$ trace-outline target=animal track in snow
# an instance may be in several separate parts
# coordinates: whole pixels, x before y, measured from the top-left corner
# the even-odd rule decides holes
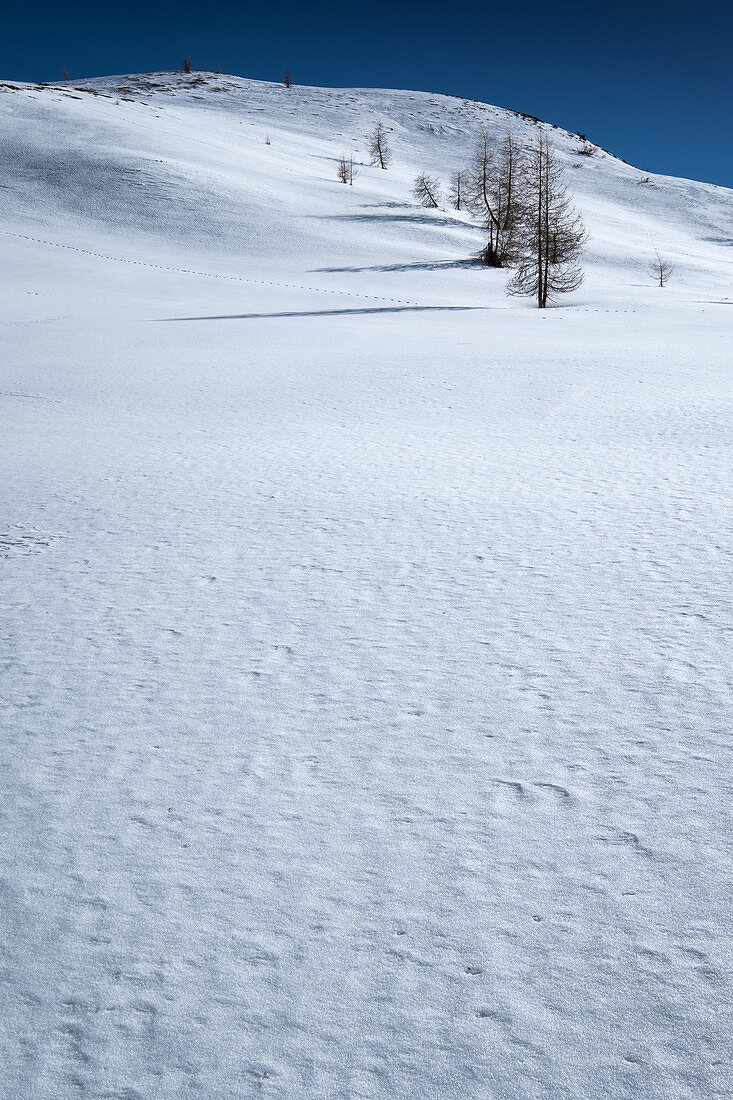
[[[410,307],[417,307],[418,303],[411,301],[353,291],[283,282],[278,280],[259,279],[159,264],[146,261],[100,253],[60,242],[43,239],[2,229],[0,233],[34,243],[66,250],[109,262],[120,263],[178,274],[185,274],[204,278],[220,280],[248,285],[310,292],[320,294],[329,294],[343,297],[380,302]]]

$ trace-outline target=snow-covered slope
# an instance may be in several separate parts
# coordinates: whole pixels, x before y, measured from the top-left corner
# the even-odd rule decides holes
[[[479,129],[528,137],[539,123],[481,104],[418,92],[292,89],[227,76],[162,74],[41,87],[0,85],[2,162],[0,335],[2,659],[1,1091],[11,1099],[89,1097],[457,1098],[710,1098],[730,1095],[729,738],[731,723],[731,397],[733,194],[722,188],[645,174],[602,151],[581,157],[577,136],[552,130],[589,232],[586,284],[557,310],[505,296],[505,274],[472,263],[482,235],[461,213],[417,207],[409,191],[419,169],[446,177],[466,160]],[[364,164],[367,133],[378,119],[388,126],[395,159],[388,173]],[[654,287],[644,268],[655,247],[677,265],[669,287]],[[335,181],[342,151],[360,162],[353,189]]]
[[[275,260],[296,267],[305,259],[326,264],[348,259],[404,263],[406,246],[415,259],[462,259],[480,245],[480,238],[455,211],[425,212],[411,201],[412,180],[423,167],[447,182],[452,171],[466,164],[480,129],[500,137],[508,131],[527,141],[539,125],[551,133],[568,170],[568,181],[591,230],[587,262],[600,276],[628,282],[656,247],[683,263],[688,280],[699,271],[714,279],[723,264],[729,276],[733,194],[723,188],[645,174],[598,148],[592,157],[579,155],[579,137],[482,103],[423,93],[290,88],[227,76],[162,74],[145,77],[111,78],[58,87],[20,88],[0,94],[7,219],[80,233],[94,227],[123,237],[149,235],[172,247],[223,252],[250,266]],[[362,166],[355,190],[336,185],[336,162],[342,151],[364,161],[368,134],[378,119],[387,125],[396,161],[388,173]]]

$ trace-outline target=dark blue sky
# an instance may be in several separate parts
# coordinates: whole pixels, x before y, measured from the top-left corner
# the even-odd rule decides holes
[[[733,78],[730,71],[733,45],[733,3],[623,2],[595,10],[590,4],[525,2],[520,4],[397,2],[341,3],[208,3],[131,0],[6,4],[0,44],[0,79],[55,80],[65,66],[73,78],[179,68],[184,55],[191,55],[195,69],[221,69],[244,76],[279,80],[287,66],[298,84],[402,87],[458,94],[525,111],[582,133],[643,169],[696,178],[733,187]]]

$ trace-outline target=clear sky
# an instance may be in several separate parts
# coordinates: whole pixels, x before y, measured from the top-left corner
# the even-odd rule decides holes
[[[581,133],[645,170],[691,177],[733,187],[733,3],[706,0],[696,3],[621,0],[615,6],[528,0],[516,4],[423,2],[315,3],[220,2],[112,0],[18,2],[5,4],[0,42],[0,80],[60,80],[64,66],[74,78],[180,68],[184,55],[191,55],[195,69],[216,69],[254,78],[279,80],[288,67],[296,83],[327,86],[390,87],[453,93],[524,111]]]

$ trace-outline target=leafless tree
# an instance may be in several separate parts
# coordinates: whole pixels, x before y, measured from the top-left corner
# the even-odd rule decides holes
[[[461,171],[456,171],[452,173],[449,190],[449,197],[452,207],[457,210],[461,210],[466,206],[465,191],[465,172]]]
[[[67,82],[70,78],[69,73],[65,65],[62,69],[62,79]]]
[[[537,136],[523,160],[523,175],[525,192],[523,209],[518,228],[519,256],[518,267],[508,287],[509,293],[536,296],[539,308],[543,308],[557,295],[575,290],[581,285],[584,276],[578,262],[586,236],[581,217],[571,206],[563,180],[562,169],[549,137],[542,133]]]
[[[581,142],[577,149],[577,153],[580,155],[590,157],[594,156],[597,148],[591,143],[581,134]]]
[[[369,138],[369,155],[371,164],[386,170],[392,158],[391,150],[387,140],[386,130],[382,123],[378,121]]]
[[[286,88],[291,88],[293,83],[290,71],[286,69],[284,75],[283,81]]]
[[[674,266],[656,251],[653,259],[648,266],[648,273],[658,286],[664,287],[669,280],[674,271]]]
[[[338,162],[337,175],[340,182],[347,185],[353,186],[353,181],[357,174],[352,155],[347,158],[345,154],[342,154]]]
[[[192,73],[192,62],[191,58],[187,56],[188,57],[184,57],[182,65],[183,71],[185,73]]]
[[[438,202],[440,189],[440,182],[436,179],[423,172],[416,178],[413,188],[413,195],[425,208],[437,208],[439,204]]]
[[[485,263],[494,267],[504,267],[513,262],[517,254],[517,233],[523,202],[522,188],[521,149],[509,134],[497,145],[493,144],[485,132],[481,132],[472,159],[465,173],[463,190],[465,206],[482,222],[487,233],[487,241],[479,256]]]

